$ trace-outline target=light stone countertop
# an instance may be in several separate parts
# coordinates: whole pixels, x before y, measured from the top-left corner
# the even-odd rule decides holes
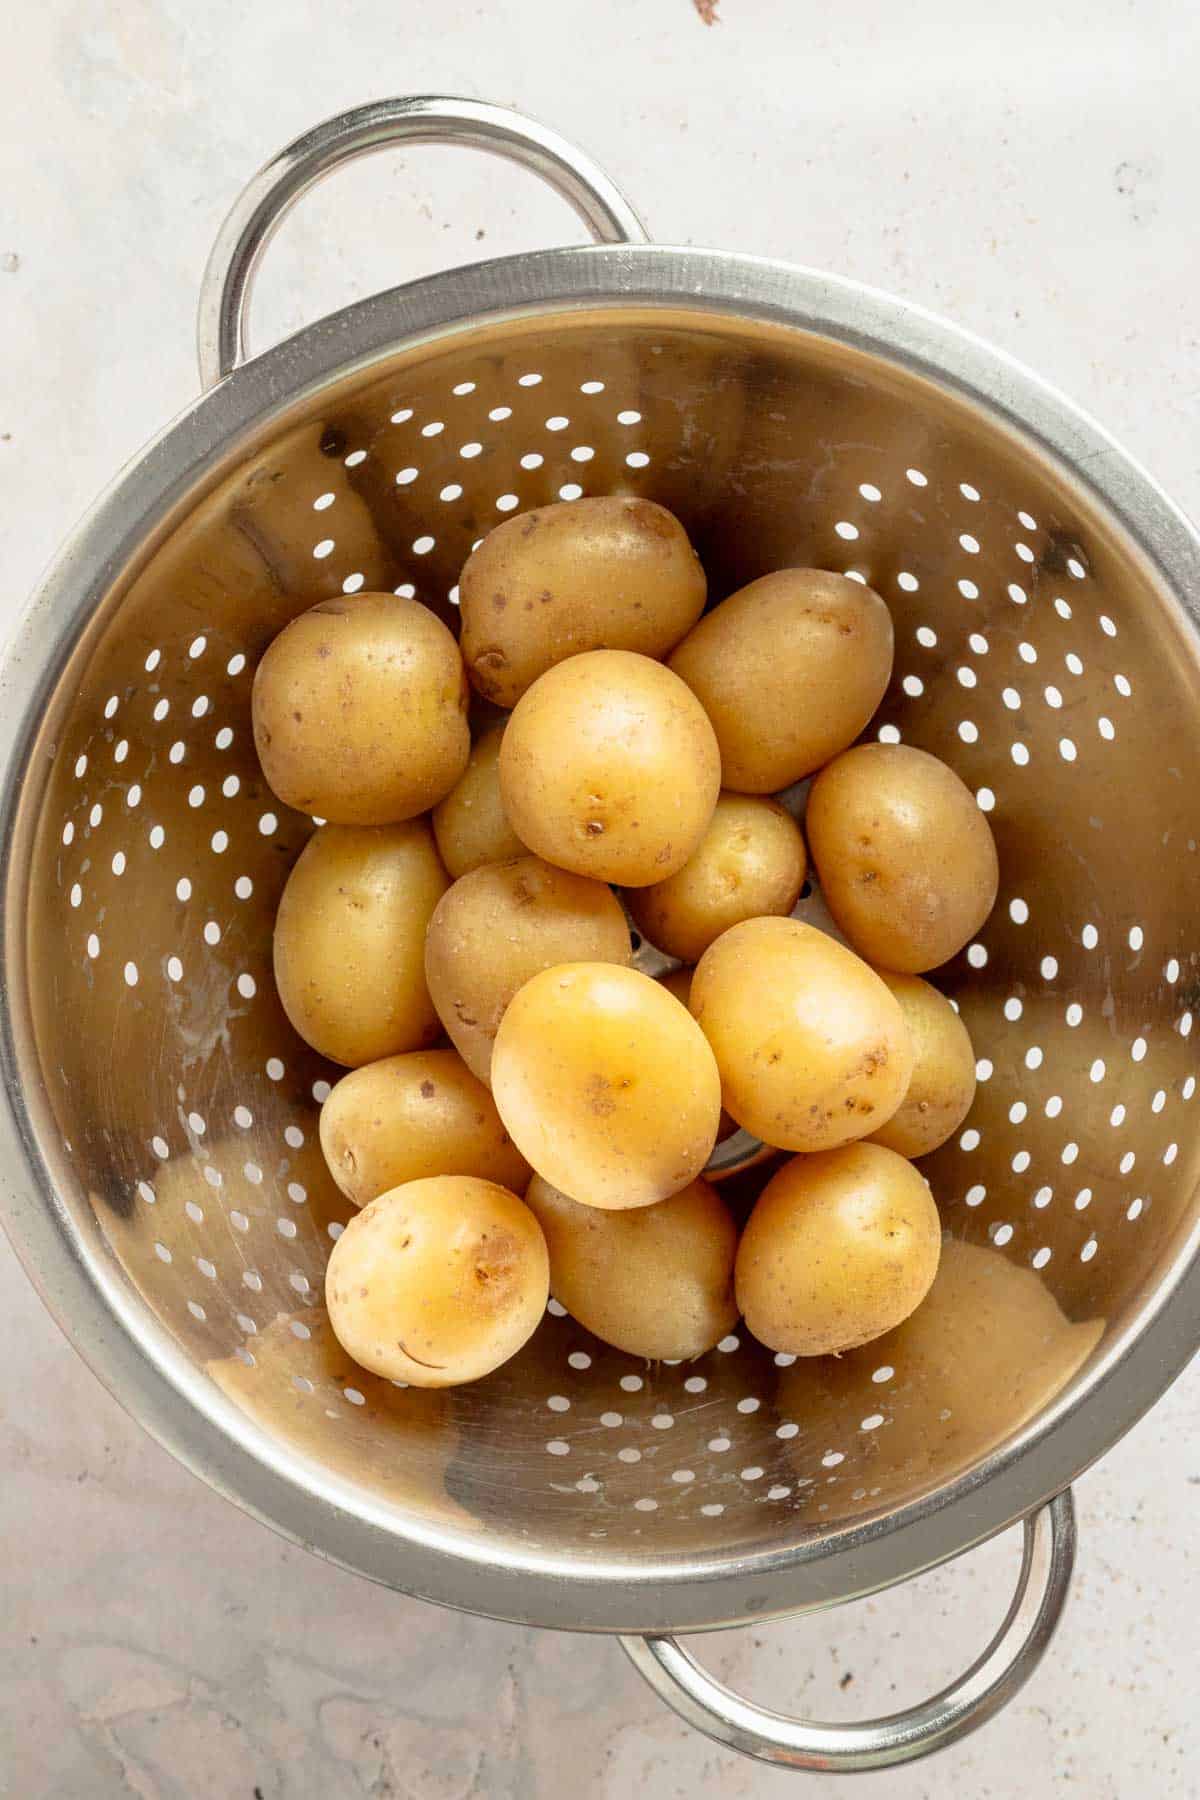
[[[831,8],[814,0],[722,0],[722,22],[707,30],[687,0],[535,0],[488,6],[463,0],[299,0],[250,8],[218,0],[42,0],[6,38],[0,140],[0,633],[73,521],[126,458],[194,394],[193,301],[210,238],[239,185],[266,155],[319,117],[377,94],[463,92],[515,105],[561,128],[608,166],[660,240],[712,244],[812,263],[890,288],[953,317],[1026,360],[1104,421],[1192,513],[1200,512],[1200,325],[1197,312],[1200,13],[1169,0],[1021,0],[990,9],[941,0]],[[773,1772],[717,1750],[663,1710],[608,1641],[559,1638],[436,1611],[328,1568],[231,1509],[155,1447],[103,1392],[45,1314],[7,1248],[0,1248],[0,1467],[0,1793],[18,1800],[350,1800],[359,1796],[510,1800],[847,1793],[844,1783]],[[1200,1576],[1194,1538],[1200,1487],[1200,1373],[1194,1368],[1079,1488],[1081,1550],[1075,1597],[1046,1665],[1002,1718],[941,1758],[859,1783],[865,1796],[1117,1800],[1200,1795]],[[262,340],[405,275],[578,235],[561,204],[514,170],[425,149],[348,170],[290,219],[268,260],[254,320]],[[955,1565],[858,1607],[708,1640],[710,1665],[765,1703],[847,1718],[890,1709],[938,1687],[976,1653],[1005,1608],[1017,1558],[1009,1537]]]

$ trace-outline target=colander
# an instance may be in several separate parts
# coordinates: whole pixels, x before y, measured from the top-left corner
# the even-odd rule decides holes
[[[244,1508],[333,1561],[431,1601],[543,1626],[619,1632],[639,1668],[683,1715],[724,1743],[797,1768],[866,1768],[914,1756],[962,1734],[1015,1692],[1045,1647],[1065,1597],[1074,1546],[1069,1483],[1161,1394],[1198,1341],[1195,908],[1200,870],[1200,542],[1168,500],[1097,426],[1005,357],[908,304],[825,274],[742,256],[647,245],[632,209],[584,156],[517,115],[464,100],[378,103],[327,122],[257,175],[221,232],[200,299],[202,397],[121,476],[58,557],[18,634],[3,677],[5,1218],[50,1308],[109,1389],[182,1460]],[[772,568],[807,563],[846,571],[882,592],[896,620],[896,676],[874,729],[947,758],[989,813],[1000,851],[1001,899],[979,938],[943,973],[978,1049],[979,1095],[965,1130],[926,1163],[948,1235],[939,1288],[909,1326],[841,1361],[794,1363],[734,1333],[698,1363],[647,1366],[603,1347],[555,1306],[523,1355],[489,1379],[448,1394],[400,1389],[355,1370],[332,1342],[320,1303],[324,1260],[348,1213],[321,1164],[315,1121],[334,1072],[290,1032],[271,987],[270,925],[284,878],[312,823],[273,800],[256,766],[248,717],[254,661],[288,618],[328,594],[388,587],[455,619],[457,573],[474,540],[515,509],[613,490],[648,495],[680,514],[720,595]],[[311,182],[352,156],[403,140],[467,144],[527,165],[568,198],[601,244],[483,262],[365,299],[251,359],[243,325],[255,263],[274,226]],[[947,1559],[1021,1519],[1026,1545],[1016,1600],[990,1649],[957,1683],[914,1711],[851,1727],[785,1719],[721,1689],[671,1635],[847,1601]]]

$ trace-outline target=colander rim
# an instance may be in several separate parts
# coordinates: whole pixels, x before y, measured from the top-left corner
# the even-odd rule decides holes
[[[189,406],[129,464],[68,539],[37,588],[0,669],[0,828],[6,861],[0,933],[6,978],[0,1012],[2,1198],[4,1222],[19,1256],[71,1343],[128,1412],[193,1472],[260,1520],[344,1567],[435,1602],[526,1624],[610,1632],[695,1630],[821,1606],[869,1593],[954,1556],[1028,1514],[1112,1446],[1177,1376],[1200,1340],[1200,1221],[1191,1226],[1166,1279],[1078,1382],[997,1451],[934,1492],[891,1512],[771,1551],[694,1558],[682,1553],[631,1561],[546,1553],[504,1541],[505,1563],[495,1563],[496,1538],[436,1529],[325,1475],[256,1426],[184,1354],[118,1266],[87,1203],[60,1190],[38,1143],[37,1097],[21,1086],[19,1044],[27,1039],[19,866],[37,801],[29,754],[50,693],[114,580],[186,496],[194,497],[254,434],[267,431],[323,388],[397,354],[511,320],[588,310],[686,313],[817,333],[948,386],[1056,462],[1116,519],[1171,592],[1193,640],[1200,638],[1200,538],[1162,490],[1097,423],[1007,354],[925,309],[848,279],[784,262],[692,247],[604,245],[519,255],[433,275],[346,306],[250,360]]]

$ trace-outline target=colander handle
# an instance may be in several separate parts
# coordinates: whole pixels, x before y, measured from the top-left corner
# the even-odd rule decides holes
[[[221,227],[202,280],[198,312],[198,354],[202,387],[209,389],[247,359],[246,314],[259,258],[286,214],[308,189],[336,168],[363,155],[403,143],[456,144],[497,154],[539,175],[572,206],[597,242],[646,242],[646,231],[631,206],[611,180],[585,155],[549,129],[511,110],[463,98],[407,97],[372,102],[330,118],[292,142],[261,168],[246,186]]]
[[[762,1708],[734,1694],[702,1669],[689,1652],[670,1636],[622,1637],[621,1642],[636,1667],[666,1703],[690,1724],[717,1742],[763,1761],[788,1768],[816,1772],[853,1772],[894,1766],[943,1748],[979,1726],[1011,1700],[1037,1666],[1057,1626],[1067,1596],[1077,1541],[1073,1503],[1069,1489],[1024,1521],[1023,1557],[1017,1590],[1005,1620],[985,1651],[960,1678],[929,1700],[904,1711],[856,1724],[827,1724],[793,1718]]]

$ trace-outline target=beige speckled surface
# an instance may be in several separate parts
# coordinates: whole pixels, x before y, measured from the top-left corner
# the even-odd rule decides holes
[[[234,6],[230,0],[44,0],[7,44],[0,142],[0,631],[67,528],[115,468],[195,390],[191,309],[209,238],[238,184],[266,154],[323,113],[389,90],[462,91],[526,107],[575,136],[612,169],[662,240],[709,242],[823,264],[904,292],[999,340],[1096,412],[1192,511],[1200,510],[1200,344],[1195,303],[1200,16],[1166,0],[1021,0],[968,17],[948,0],[832,11],[815,0],[723,0],[723,23],[706,31],[688,0],[532,0],[488,9],[458,0]],[[73,1356],[5,1249],[0,1252],[0,1467],[0,1793],[26,1800],[351,1800],[358,1796],[550,1800],[550,1796],[775,1796],[793,1780],[719,1752],[664,1713],[609,1642],[555,1638],[436,1612],[327,1568],[231,1511],[142,1436]],[[1200,1642],[1195,1520],[1200,1494],[1200,1379],[1194,1370],[1080,1487],[1081,1554],[1076,1597],[1047,1665],[1005,1716],[967,1744],[899,1774],[861,1778],[870,1796],[1111,1800],[1200,1794],[1200,1739],[1193,1694]],[[401,275],[574,235],[560,205],[515,173],[431,150],[355,168],[288,222],[266,271],[256,320],[265,336]],[[968,1661],[1004,1608],[1016,1560],[1010,1540],[856,1609],[708,1641],[712,1665],[763,1701],[849,1717],[916,1699]],[[798,1778],[796,1793],[847,1792],[832,1780]]]

